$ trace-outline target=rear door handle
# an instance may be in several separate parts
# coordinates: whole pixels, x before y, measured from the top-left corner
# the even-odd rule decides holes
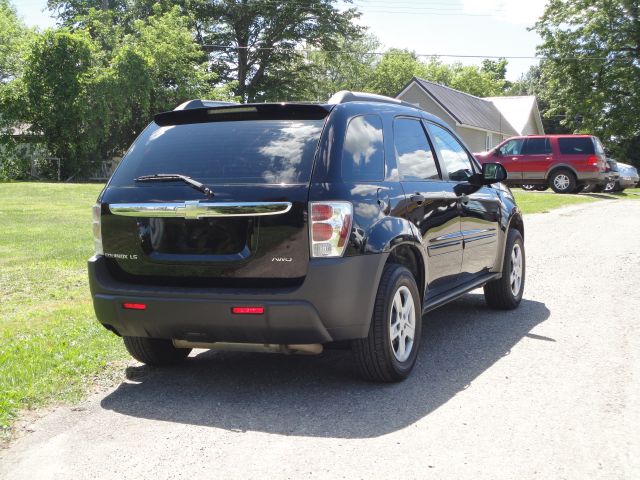
[[[410,200],[418,205],[422,205],[425,202],[426,198],[421,194],[417,193],[413,195],[411,195]]]
[[[513,157],[510,159],[514,160],[518,160],[518,157]]]

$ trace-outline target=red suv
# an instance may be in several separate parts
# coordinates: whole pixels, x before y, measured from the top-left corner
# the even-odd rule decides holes
[[[549,186],[557,193],[570,193],[579,191],[587,185],[603,185],[607,183],[609,176],[604,150],[598,138],[590,135],[546,135],[542,136],[511,137],[486,153],[476,154],[476,158],[482,163],[498,162],[504,166],[508,174],[506,182],[509,186],[536,185],[542,188]]]

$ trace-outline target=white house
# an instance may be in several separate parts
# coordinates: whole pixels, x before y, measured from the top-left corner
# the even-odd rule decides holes
[[[545,134],[535,96],[516,96],[480,98],[442,85],[414,77],[396,97],[401,100],[417,105],[440,118],[454,129],[473,153],[486,151],[510,136]]]

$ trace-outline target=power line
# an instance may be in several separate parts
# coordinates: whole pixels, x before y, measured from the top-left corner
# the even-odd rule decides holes
[[[593,57],[585,56],[563,57],[533,56],[517,55],[478,55],[456,54],[434,53],[426,54],[426,53],[396,52],[360,52],[346,49],[338,50],[297,49],[274,47],[233,46],[229,45],[202,44],[202,47],[223,50],[283,50],[290,51],[294,53],[317,53],[319,52],[332,54],[345,53],[351,53],[359,55],[402,55],[409,53],[416,57],[436,58],[434,57],[459,58],[486,59],[516,59],[539,60],[612,60],[611,58],[605,57]]]

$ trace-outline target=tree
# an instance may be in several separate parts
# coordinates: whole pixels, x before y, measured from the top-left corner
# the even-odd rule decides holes
[[[176,7],[162,14],[158,7],[156,14],[132,24],[132,33],[118,37],[119,29],[111,24],[107,12],[90,11],[86,18],[91,20],[85,27],[72,31],[67,28],[46,31],[34,44],[26,65],[24,77],[15,83],[23,86],[26,99],[24,120],[32,124],[32,130],[40,132],[53,155],[62,159],[62,175],[69,176],[86,169],[91,161],[104,159],[123,151],[155,113],[173,108],[187,99],[201,96],[229,99],[232,85],[225,88],[215,88],[217,79],[208,69],[205,55],[194,40],[186,21]],[[105,38],[113,45],[113,50],[103,50]],[[88,24],[95,26],[93,39],[89,31]],[[104,25],[100,21],[100,15],[106,15]],[[17,102],[20,95],[13,95]]]
[[[543,15],[534,27],[543,40],[537,52],[547,58],[541,64],[541,82],[545,84],[545,99],[549,102],[548,116],[561,115],[561,123],[576,132],[597,134],[605,143],[621,159],[629,159],[640,165],[640,155],[629,147],[640,135],[640,33],[640,4],[635,0],[550,0]]]
[[[223,82],[237,81],[236,94],[244,100],[250,101],[271,99],[270,92],[266,87],[270,76],[274,78],[281,77],[280,71],[287,71],[287,67],[298,64],[302,54],[295,50],[301,47],[308,49],[318,48],[326,50],[336,50],[340,38],[353,39],[361,35],[361,29],[352,23],[358,15],[354,9],[338,10],[335,5],[336,0],[306,0],[288,1],[266,0],[193,0],[197,39],[204,45],[214,45],[209,47],[211,59]]]
[[[352,41],[344,38],[337,40],[337,51],[327,51],[319,50],[310,52],[305,58],[301,59],[297,67],[290,69],[291,72],[301,72],[294,82],[284,80],[280,83],[286,85],[294,83],[295,90],[287,98],[294,100],[306,100],[325,101],[332,95],[341,90],[364,91],[370,90],[370,84],[377,59],[375,53],[380,45],[378,41],[373,35],[367,35]]]
[[[421,77],[424,76],[424,65],[419,61],[414,53],[407,50],[395,49],[389,49],[379,60],[376,64],[371,76],[370,82],[367,89],[372,92],[393,97],[398,94],[407,83],[415,76]]]
[[[26,99],[25,107],[33,131],[41,132],[48,147],[53,155],[64,159],[64,173],[71,173],[86,159],[91,145],[95,143],[95,134],[84,121],[87,111],[85,102],[90,71],[93,65],[93,50],[91,40],[87,35],[81,32],[74,33],[64,30],[54,31],[49,29],[35,41],[25,67],[24,80]]]
[[[0,47],[0,83],[5,83],[11,79],[19,76],[22,70],[30,41],[32,40],[34,34],[33,30],[27,28],[24,24],[17,16],[15,9],[8,0],[0,0]]]
[[[442,84],[470,94],[482,97],[500,95],[503,91],[505,83],[503,79],[495,78],[494,74],[482,70],[475,66],[465,66],[459,63],[446,64],[437,59],[433,58],[426,62],[422,62],[411,52],[406,50],[390,49],[382,57],[375,67],[369,87],[373,92],[391,96],[396,96],[414,76],[433,82]]]

